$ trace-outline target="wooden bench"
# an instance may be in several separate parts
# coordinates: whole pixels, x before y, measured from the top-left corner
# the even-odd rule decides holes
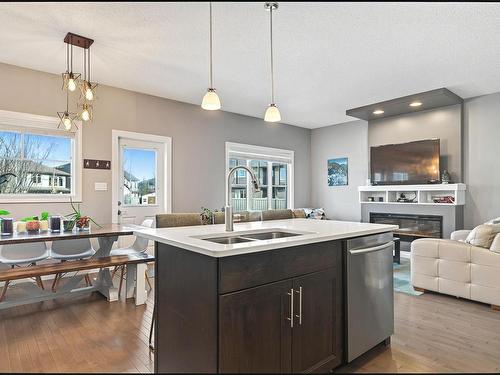
[[[126,265],[130,265],[153,262],[155,257],[144,253],[138,253],[140,254],[125,255],[104,257],[87,259],[87,260],[70,261],[50,264],[38,265],[27,267],[14,268],[6,270],[0,271],[0,282],[5,282],[0,298],[0,302],[4,299],[9,283],[14,280],[29,278],[35,278],[48,275],[57,274],[87,270]]]

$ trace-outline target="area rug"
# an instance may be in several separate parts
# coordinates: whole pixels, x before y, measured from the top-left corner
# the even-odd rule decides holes
[[[393,263],[394,286],[394,290],[397,292],[404,293],[409,295],[418,296],[424,293],[416,291],[412,287],[411,283],[410,264],[410,260],[405,258],[401,258],[401,264]]]

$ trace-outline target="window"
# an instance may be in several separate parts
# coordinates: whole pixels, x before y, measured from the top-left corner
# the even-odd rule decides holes
[[[14,112],[0,111],[0,200],[12,202],[68,201],[70,197],[76,200],[80,200],[81,182],[80,132],[72,133],[57,129],[58,119],[49,117],[29,115]]]
[[[130,205],[156,205],[156,182],[157,160],[156,151],[151,149],[141,149],[137,148],[123,147],[122,152],[123,168],[123,204],[127,206]]]
[[[227,171],[239,165],[243,165],[252,169],[259,182],[260,192],[255,192],[245,170],[238,170],[233,177],[231,187],[231,194],[232,204],[234,212],[249,210],[260,210],[293,208],[293,168],[294,152],[292,151],[226,142],[226,159]]]

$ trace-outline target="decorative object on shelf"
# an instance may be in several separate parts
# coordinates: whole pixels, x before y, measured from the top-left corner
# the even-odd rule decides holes
[[[371,196],[369,197],[368,198],[368,202],[374,202],[375,201],[375,197]]]
[[[378,197],[378,201],[380,202],[384,202],[384,198],[382,197]]]
[[[200,214],[201,224],[203,225],[207,225],[214,224],[215,220],[215,212],[217,212],[217,210],[214,211],[208,208],[202,207],[201,206],[202,211]]]
[[[343,186],[348,185],[348,157],[340,158],[332,159],[328,160],[327,164],[328,170],[328,186]]]
[[[447,184],[451,183],[451,177],[448,171],[446,170],[445,169],[441,177],[441,181],[443,184]]]
[[[82,215],[79,203],[75,208],[75,206],[71,198],[70,199],[70,203],[73,210],[73,212],[67,215],[66,214],[66,218],[71,219],[75,224],[77,229],[81,231],[86,230],[90,230],[90,221],[99,227],[102,227],[98,223],[89,216],[83,215]]]
[[[443,204],[443,203],[448,204],[454,204],[455,200],[456,199],[452,196],[448,195],[446,196],[432,196],[432,200],[434,203]]]
[[[414,196],[410,198],[407,197],[405,193],[400,193],[399,196],[396,201],[402,203],[416,203],[417,199],[417,194],[418,193],[414,192]]]
[[[13,223],[13,219],[11,218],[1,218],[0,221],[1,231],[1,235],[4,236],[10,236],[13,234],[14,228]]]
[[[272,28],[273,20],[273,11],[278,9],[278,2],[265,2],[265,10],[269,11],[270,17],[270,49],[271,75],[270,73],[271,81],[271,102],[268,107],[265,113],[264,120],[267,122],[277,122],[281,121],[281,117],[279,109],[275,103],[274,84],[274,68],[273,45],[273,26]]]
[[[221,108],[221,104],[219,96],[217,94],[213,84],[213,40],[212,17],[212,2],[209,2],[209,56],[210,54],[209,63],[209,87],[206,94],[204,95],[201,106],[205,110],[218,110]]]
[[[84,168],[87,169],[103,169],[107,170],[111,169],[111,165],[109,160],[100,160],[88,159],[84,159]]]

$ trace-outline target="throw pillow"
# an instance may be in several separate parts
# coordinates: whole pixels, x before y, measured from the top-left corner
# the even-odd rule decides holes
[[[496,218],[491,220],[485,223],[486,224],[499,224],[500,222],[500,217],[498,217]]]
[[[489,249],[490,248],[495,237],[500,231],[500,224],[482,224],[473,229],[467,237],[465,242],[470,244],[474,246],[477,246]]]
[[[304,211],[307,219],[325,220],[326,219],[326,215],[324,209],[322,208],[314,208],[316,209],[305,208]]]

